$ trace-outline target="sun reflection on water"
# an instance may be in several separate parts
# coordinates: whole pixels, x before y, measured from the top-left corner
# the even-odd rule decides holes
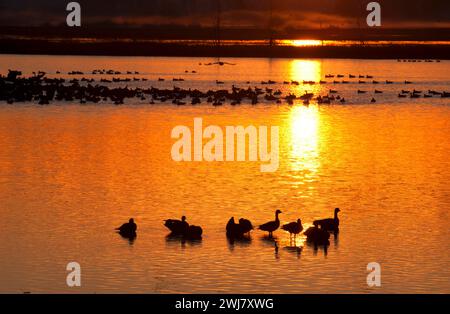
[[[292,60],[289,65],[290,70],[290,74],[291,80],[300,81],[298,82],[307,81],[312,81],[319,82],[321,78],[321,61],[305,60]]]
[[[303,173],[303,178],[307,179],[315,173],[316,173],[320,165],[319,158],[318,148],[320,123],[318,106],[294,106],[291,111],[289,117],[291,149],[290,152],[290,159],[291,169],[294,171]]]

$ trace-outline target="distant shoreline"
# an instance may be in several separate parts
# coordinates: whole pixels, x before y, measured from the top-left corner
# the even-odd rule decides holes
[[[411,45],[394,44],[378,46],[374,45],[332,46],[317,46],[301,47],[257,45],[225,45],[220,47],[208,45],[191,45],[176,43],[132,42],[79,42],[70,40],[60,41],[50,41],[38,39],[21,40],[17,39],[0,39],[0,54],[61,55],[121,56],[159,56],[182,57],[239,57],[262,58],[324,58],[369,59],[429,59],[450,60],[450,45],[435,45],[431,44]]]

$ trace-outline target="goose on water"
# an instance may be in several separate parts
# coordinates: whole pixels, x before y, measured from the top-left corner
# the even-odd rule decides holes
[[[334,210],[334,218],[330,218],[319,220],[314,221],[314,224],[316,224],[321,227],[321,229],[325,230],[326,231],[338,231],[339,229],[339,221],[338,214],[340,211],[339,207]]]
[[[123,225],[118,228],[114,229],[118,231],[118,233],[124,237],[132,238],[136,236],[137,225],[135,223],[133,218],[131,218],[128,223],[124,223]]]
[[[283,213],[279,210],[278,209],[275,213],[275,220],[273,221],[271,221],[259,226],[259,229],[263,231],[269,232],[269,237],[272,237],[272,233],[279,228],[280,225],[279,214]]]
[[[303,231],[303,227],[302,224],[301,219],[298,219],[297,222],[293,222],[284,225],[280,228],[290,233],[290,236],[294,235],[294,237],[302,231]]]
[[[314,222],[314,227],[311,227],[306,230],[304,234],[306,235],[307,239],[308,242],[313,243],[316,245],[328,245],[330,236],[329,232],[320,228],[318,222]]]
[[[226,226],[226,233],[228,237],[235,238],[240,238],[244,236],[246,234],[253,230],[253,227],[252,223],[248,220],[243,218],[239,219],[239,224],[235,223],[234,217],[231,217]]]
[[[174,220],[172,219],[166,220],[164,225],[171,231],[171,236],[181,236],[185,238],[192,239],[200,239],[202,235],[203,231],[201,227],[188,224],[185,216],[182,216],[181,220]]]
[[[166,220],[164,225],[170,230],[173,235],[182,235],[186,233],[189,228],[189,224],[187,223],[186,218],[185,216],[182,216],[181,220],[177,220],[173,219]]]

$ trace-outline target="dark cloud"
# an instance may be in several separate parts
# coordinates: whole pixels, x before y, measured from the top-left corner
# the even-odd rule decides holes
[[[190,24],[213,25],[215,20],[218,0],[85,0],[81,0],[83,22],[88,24],[103,21],[132,24]],[[363,0],[273,0],[274,25],[280,28],[293,26],[308,27],[316,27],[321,24],[325,26],[354,26],[358,20],[365,20],[365,5],[371,1]],[[450,0],[381,0],[383,22],[389,26],[446,26],[450,25]],[[69,1],[59,0],[55,1],[47,0],[0,0],[0,25],[12,25],[16,26],[25,25],[62,24],[66,16],[65,7]],[[270,5],[270,0],[221,0],[223,23],[229,26],[246,26],[265,27],[268,22],[268,12]]]

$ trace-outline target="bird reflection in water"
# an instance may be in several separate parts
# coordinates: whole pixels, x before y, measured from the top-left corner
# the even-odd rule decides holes
[[[250,236],[244,236],[236,238],[227,236],[227,241],[229,250],[232,252],[234,251],[235,247],[248,247],[251,245],[252,239]]]
[[[133,245],[137,237],[137,235],[136,234],[132,235],[126,235],[119,232],[118,233],[121,237],[124,240],[128,242],[130,246]]]
[[[184,237],[185,236],[177,235],[170,233],[172,234],[167,235],[166,238],[166,242],[169,246],[180,245],[181,245],[182,248],[186,247],[186,243],[187,244],[191,246],[200,246],[202,243],[202,238],[193,239]]]
[[[297,254],[296,255],[299,260],[303,249],[303,247],[295,246],[288,246],[284,247],[284,249],[285,251],[293,254]]]
[[[261,241],[267,246],[273,247],[274,249],[274,251],[275,259],[279,259],[279,241],[277,237],[272,235],[268,235],[261,237]]]

